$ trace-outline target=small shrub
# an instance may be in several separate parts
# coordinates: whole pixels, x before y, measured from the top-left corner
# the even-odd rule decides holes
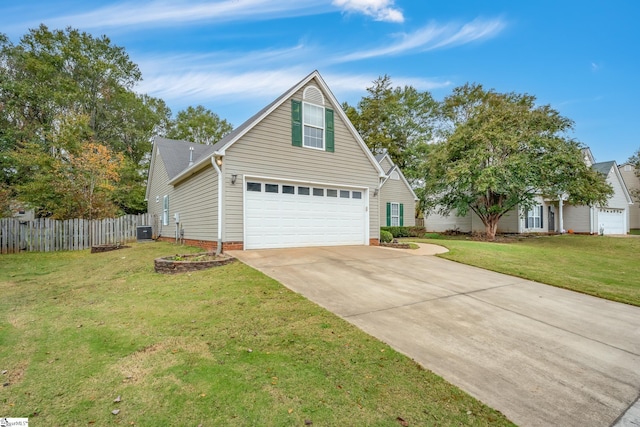
[[[426,232],[425,227],[415,226],[393,226],[391,227],[381,227],[381,230],[387,231],[391,233],[394,238],[407,237],[422,237]]]
[[[380,233],[380,241],[383,243],[391,243],[394,237],[391,233],[385,230],[381,230]]]

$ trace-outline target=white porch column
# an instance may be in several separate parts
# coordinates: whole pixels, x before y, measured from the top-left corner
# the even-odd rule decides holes
[[[557,230],[561,233],[564,233],[563,216],[563,196],[561,195],[559,195],[559,230]]]

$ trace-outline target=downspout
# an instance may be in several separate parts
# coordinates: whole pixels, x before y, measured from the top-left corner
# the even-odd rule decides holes
[[[216,161],[216,156],[211,156],[211,162],[218,175],[218,208],[217,229],[217,233],[218,237],[217,240],[216,255],[220,255],[222,251],[222,197],[223,193],[224,181],[223,176],[221,170]]]

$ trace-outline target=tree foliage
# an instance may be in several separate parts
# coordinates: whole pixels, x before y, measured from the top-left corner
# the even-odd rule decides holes
[[[419,171],[438,121],[438,102],[434,100],[429,92],[421,92],[410,86],[392,88],[391,78],[385,75],[374,81],[372,86],[367,89],[368,95],[362,98],[356,108],[347,104],[343,104],[343,108],[352,123],[370,149],[376,153],[386,150],[393,161],[402,169],[409,180],[413,181],[421,176]]]
[[[88,116],[67,116],[62,119],[50,137],[52,147],[49,152],[42,151],[36,142],[26,142],[10,154],[18,171],[30,177],[17,185],[16,189],[22,200],[37,209],[37,214],[58,219],[75,218],[85,218],[89,219],[111,217],[117,213],[118,207],[112,199],[112,194],[120,178],[120,173],[125,157],[120,153],[115,153],[108,147],[93,140]]]
[[[628,162],[634,166],[635,170],[635,175],[640,179],[640,147],[633,155],[629,157]],[[636,203],[640,203],[640,189],[631,189],[631,193],[634,198]]]
[[[443,101],[442,112],[443,116],[442,141],[433,146],[425,167],[425,206],[427,210],[447,214],[454,210],[462,217],[471,210],[481,219],[486,229],[487,238],[494,239],[498,221],[505,213],[517,207],[526,210],[534,205],[536,196],[547,195],[555,198],[564,194],[570,203],[581,204],[605,203],[612,190],[603,177],[584,163],[579,144],[565,135],[572,128],[572,122],[547,105],[536,106],[534,96],[511,93],[498,93],[492,90],[486,90],[480,85],[467,85],[457,88]]]
[[[211,145],[214,144],[221,139],[233,129],[232,125],[224,119],[222,119],[216,114],[201,105],[195,107],[189,106],[186,110],[179,111],[167,134],[168,138],[184,140],[190,141],[195,143]]]
[[[95,37],[71,28],[52,31],[43,25],[31,30],[14,45],[5,35],[0,35],[0,174],[0,182],[12,191],[11,197],[29,201],[35,209],[44,213],[53,212],[45,199],[57,197],[63,202],[65,188],[72,193],[72,186],[63,187],[43,199],[32,198],[34,192],[24,193],[29,189],[50,187],[38,177],[24,172],[29,169],[16,153],[31,157],[46,177],[47,167],[59,174],[62,153],[77,157],[65,158],[65,167],[82,167],[71,160],[82,158],[83,154],[77,151],[78,146],[88,150],[102,150],[96,146],[88,146],[88,141],[124,157],[122,161],[127,165],[128,180],[115,180],[114,189],[100,189],[114,199],[126,193],[137,197],[119,197],[117,206],[124,212],[138,211],[143,200],[144,174],[149,157],[152,135],[164,132],[169,126],[171,112],[162,100],[134,93],[134,85],[141,80],[141,72],[122,47],[114,46],[106,36]],[[68,122],[82,117],[84,130],[82,135],[70,133],[63,138],[55,135],[62,129],[70,129]],[[96,208],[80,209],[85,215],[95,215]],[[81,213],[68,211],[69,215],[75,216]]]

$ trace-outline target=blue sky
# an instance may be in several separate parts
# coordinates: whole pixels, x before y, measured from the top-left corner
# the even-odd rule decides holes
[[[122,46],[142,71],[144,79],[136,90],[164,99],[175,114],[190,105],[203,105],[237,126],[314,69],[319,70],[339,101],[356,105],[376,77],[388,74],[395,86],[408,85],[430,92],[440,100],[455,87],[472,81],[501,92],[529,93],[536,96],[540,104],[549,104],[576,123],[572,136],[591,148],[597,161],[617,160],[621,164],[640,147],[640,82],[640,3],[636,0],[475,1],[381,0],[182,0],[147,1],[27,0],[0,3],[0,28],[15,44],[26,31],[43,23],[55,30],[69,26],[97,35],[107,34],[115,45]]]

